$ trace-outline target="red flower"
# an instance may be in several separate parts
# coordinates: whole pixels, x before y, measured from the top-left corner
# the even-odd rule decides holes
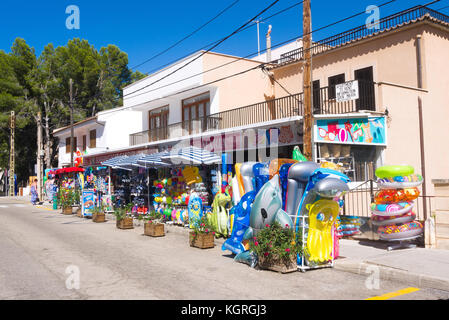
[[[257,241],[253,244],[256,246],[258,246],[259,243]]]
[[[266,227],[270,227],[270,225],[268,224],[266,224]]]
[[[290,226],[288,224],[284,225],[288,228]]]
[[[206,229],[205,232],[208,233],[209,231],[210,230]]]
[[[287,252],[290,252],[290,248],[288,248],[284,250]]]
[[[215,235],[215,232],[212,232],[212,235]]]
[[[265,252],[264,255],[266,257],[270,254],[267,252]]]

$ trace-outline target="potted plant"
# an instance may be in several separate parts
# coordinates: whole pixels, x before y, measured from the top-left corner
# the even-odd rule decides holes
[[[120,229],[132,229],[134,228],[133,223],[133,218],[131,214],[131,206],[127,205],[129,206],[122,207],[115,209],[114,214],[116,218],[116,227]]]
[[[100,206],[95,206],[92,210],[92,221],[96,223],[99,223],[106,222],[104,210],[104,207],[101,203]]]
[[[283,227],[278,223],[273,223],[272,225],[268,225],[257,234],[250,243],[250,250],[256,254],[257,254],[260,268],[285,273],[297,271],[297,267],[296,258],[298,254],[302,254],[302,246],[300,241],[301,237],[296,234],[292,229],[287,226]]]
[[[144,227],[144,234],[148,236],[155,237],[160,237],[165,236],[164,224],[160,221],[162,221],[162,215],[156,211],[152,211],[148,216],[143,219],[145,220]]]
[[[212,229],[210,225],[206,214],[202,214],[201,218],[195,220],[192,225],[193,230],[190,232],[189,237],[190,246],[199,248],[203,249],[210,248],[214,248],[214,239],[215,233]]]
[[[75,202],[75,196],[74,192],[69,189],[61,189],[59,192],[58,203],[60,203],[62,210],[61,214],[68,215],[72,215],[73,211],[72,210],[73,205]]]

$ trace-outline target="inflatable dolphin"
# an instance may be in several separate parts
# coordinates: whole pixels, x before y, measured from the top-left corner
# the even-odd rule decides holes
[[[272,223],[277,222],[283,227],[287,225],[291,228],[293,225],[293,221],[283,209],[282,211],[282,197],[279,180],[279,176],[276,175],[264,185],[257,194],[253,203],[250,216],[250,226],[245,233],[244,239],[249,239],[257,235],[257,233],[267,225],[271,225]]]

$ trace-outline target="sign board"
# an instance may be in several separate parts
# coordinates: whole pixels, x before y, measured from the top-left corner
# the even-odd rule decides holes
[[[93,190],[83,190],[82,195],[82,215],[85,216],[92,216],[92,211],[95,206],[95,194]]]
[[[338,102],[342,102],[359,99],[359,84],[358,80],[353,80],[355,81],[351,81],[336,85],[335,90],[336,88],[336,101]]]
[[[387,142],[386,139],[386,122],[385,117],[367,117],[365,118],[327,119],[320,119],[316,121],[314,139],[316,143],[329,143],[346,144],[369,145],[380,145],[385,146]]]

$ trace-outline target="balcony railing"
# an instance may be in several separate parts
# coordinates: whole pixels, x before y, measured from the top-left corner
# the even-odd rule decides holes
[[[262,102],[243,107],[232,109],[211,115],[204,118],[172,124],[166,126],[137,133],[130,135],[130,145],[135,145],[164,140],[169,139],[180,138],[184,136],[212,131],[246,126],[269,121],[289,118],[304,115],[303,100],[303,93],[296,94]],[[334,96],[335,90],[331,90],[328,86],[313,91],[313,114],[341,114],[355,112],[362,110],[376,111],[375,96],[375,83],[361,80],[359,80],[359,99],[343,102],[337,102]]]
[[[417,6],[380,19],[378,24],[373,28],[369,28],[365,25],[337,34],[314,43],[311,48],[312,56],[335,48],[360,39],[365,37],[415,20],[423,17],[427,15],[444,22],[449,23],[449,16],[426,7]],[[302,47],[283,54],[281,56],[279,60],[272,62],[276,64],[281,65],[304,59],[304,51]]]

